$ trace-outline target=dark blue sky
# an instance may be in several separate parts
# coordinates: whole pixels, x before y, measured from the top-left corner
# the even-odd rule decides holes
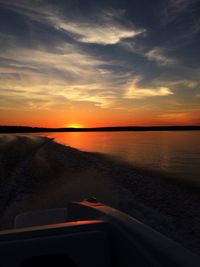
[[[84,1],[77,0],[53,1],[38,0],[34,1],[12,0],[0,0],[0,111],[2,115],[0,123],[7,124],[31,124],[41,111],[44,115],[38,124],[43,125],[48,125],[46,115],[60,116],[60,124],[64,123],[64,114],[68,114],[66,121],[70,121],[72,116],[81,123],[89,125],[109,124],[200,124],[200,51],[200,0],[158,0]],[[81,119],[77,119],[77,110],[83,110]],[[86,118],[89,111],[94,115],[94,120]],[[22,121],[21,114],[26,114]]]

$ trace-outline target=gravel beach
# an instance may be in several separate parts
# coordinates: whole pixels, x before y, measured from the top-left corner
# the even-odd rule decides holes
[[[185,186],[181,186],[157,175],[146,173],[124,162],[120,162],[108,156],[102,154],[85,152],[54,142],[54,140],[44,137],[35,137],[19,135],[5,135],[0,135],[0,225],[1,229],[12,228],[14,217],[18,214],[24,212],[59,207],[65,207],[70,200],[77,201],[93,196],[96,196],[98,200],[117,208],[125,212],[181,244],[195,253],[200,255],[200,194]]]

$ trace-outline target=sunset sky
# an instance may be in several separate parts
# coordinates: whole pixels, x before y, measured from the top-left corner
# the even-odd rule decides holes
[[[58,1],[40,0],[0,0],[0,125],[22,125],[52,127],[78,126],[84,127],[137,125],[200,125],[200,0],[117,0],[113,1],[77,0],[62,0]]]

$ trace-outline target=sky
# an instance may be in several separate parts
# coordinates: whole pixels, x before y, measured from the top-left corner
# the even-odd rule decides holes
[[[141,125],[200,125],[200,0],[104,0],[99,1],[89,0],[0,0],[0,125],[17,125],[47,127],[87,127]]]

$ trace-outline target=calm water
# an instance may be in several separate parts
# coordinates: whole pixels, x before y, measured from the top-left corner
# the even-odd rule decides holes
[[[161,171],[181,179],[200,180],[200,131],[185,131],[181,132],[171,131],[161,132],[88,132],[80,133],[76,132],[72,133],[42,133],[41,135],[55,138],[57,142],[86,151],[90,151],[101,152],[119,157],[120,158],[129,162],[135,166],[140,166]]]

